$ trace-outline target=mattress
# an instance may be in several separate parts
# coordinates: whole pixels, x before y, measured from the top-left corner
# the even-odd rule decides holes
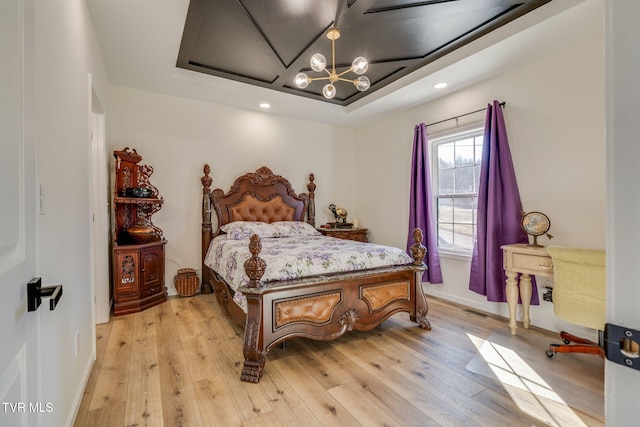
[[[266,263],[266,269],[261,281],[263,283],[334,273],[371,269],[381,267],[411,264],[413,260],[406,252],[398,248],[370,243],[357,242],[319,235],[306,235],[304,236],[272,237],[261,237],[262,249],[259,255]],[[244,263],[251,255],[248,249],[249,239],[233,239],[224,234],[213,239],[205,259],[205,264],[216,272],[234,291],[249,282],[244,270]],[[234,301],[244,309],[244,297],[239,291],[234,294]]]

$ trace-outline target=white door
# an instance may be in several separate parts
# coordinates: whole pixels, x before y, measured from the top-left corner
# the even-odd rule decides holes
[[[0,426],[39,426],[41,410],[47,410],[46,403],[38,400],[39,378],[39,361],[38,314],[27,310],[26,283],[36,275],[36,218],[37,214],[33,79],[34,25],[33,0],[1,0],[0,5],[0,94]]]

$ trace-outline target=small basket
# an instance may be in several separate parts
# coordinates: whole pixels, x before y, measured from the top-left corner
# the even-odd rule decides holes
[[[177,274],[174,278],[174,283],[177,293],[181,296],[192,296],[196,294],[200,285],[198,276],[196,274],[195,269],[191,268],[182,268],[177,270]]]

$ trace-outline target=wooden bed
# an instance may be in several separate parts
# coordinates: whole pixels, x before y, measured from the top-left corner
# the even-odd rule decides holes
[[[415,244],[411,247],[412,264],[344,273],[336,273],[285,281],[259,282],[265,270],[265,262],[260,258],[261,242],[257,235],[252,235],[248,249],[253,255],[243,266],[250,282],[238,289],[247,298],[247,314],[233,300],[234,291],[219,275],[205,264],[205,257],[212,239],[221,233],[221,226],[234,221],[256,221],[269,223],[277,221],[305,221],[315,226],[314,175],[310,175],[307,187],[309,193],[296,194],[287,179],[273,173],[267,166],[237,178],[228,192],[218,189],[211,191],[210,165],[204,165],[203,188],[202,225],[202,293],[215,293],[218,301],[225,309],[229,317],[245,328],[243,352],[245,358],[241,376],[242,381],[257,383],[263,375],[266,355],[271,347],[294,337],[303,337],[318,340],[333,340],[352,330],[367,331],[376,327],[389,317],[399,312],[408,312],[411,320],[424,329],[432,329],[427,318],[428,307],[421,286],[421,277],[425,267],[423,261],[426,250],[422,243],[422,232],[418,228],[414,232]],[[212,225],[212,211],[217,213],[217,225],[214,231]]]

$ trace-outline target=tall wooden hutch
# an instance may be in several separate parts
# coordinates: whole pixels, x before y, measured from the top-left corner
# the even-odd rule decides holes
[[[114,151],[115,163],[114,192],[114,215],[112,229],[113,257],[113,282],[114,316],[141,311],[166,301],[167,293],[164,281],[166,240],[161,229],[152,223],[151,216],[162,208],[163,200],[149,180],[154,168],[138,163],[143,159],[137,152],[126,147],[122,151]]]

